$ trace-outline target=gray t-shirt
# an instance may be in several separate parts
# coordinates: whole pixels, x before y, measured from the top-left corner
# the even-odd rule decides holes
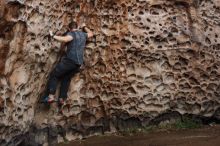
[[[70,32],[66,34],[69,35],[73,37],[73,40],[69,42],[68,41],[67,48],[66,57],[74,61],[76,64],[81,65],[83,64],[84,49],[86,44],[87,34],[87,33],[80,31],[72,31],[74,32]]]

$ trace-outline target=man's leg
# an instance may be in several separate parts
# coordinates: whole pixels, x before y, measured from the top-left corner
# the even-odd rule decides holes
[[[47,89],[48,91],[49,97],[49,101],[54,99],[54,97],[56,90],[58,82],[58,79],[64,75],[70,72],[75,68],[75,64],[72,61],[65,58],[59,63],[58,63],[50,75],[50,76]]]
[[[66,100],[67,98],[67,94],[71,80],[71,79],[75,74],[79,72],[80,67],[79,65],[75,65],[75,68],[69,73],[65,74],[63,78],[62,79],[60,89],[60,93],[59,98],[62,103],[62,100]]]

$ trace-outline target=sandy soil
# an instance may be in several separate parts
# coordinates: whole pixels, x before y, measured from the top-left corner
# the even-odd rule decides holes
[[[203,127],[205,128],[198,129],[176,130],[167,130],[154,132],[147,134],[136,134],[132,136],[102,136],[92,137],[85,140],[83,140],[71,142],[67,144],[60,144],[57,146],[220,146],[220,125],[214,125],[216,126]]]

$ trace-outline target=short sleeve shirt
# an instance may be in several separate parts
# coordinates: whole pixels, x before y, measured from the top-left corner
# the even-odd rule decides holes
[[[73,37],[73,40],[69,42],[68,42],[67,46],[67,50],[66,57],[72,60],[77,64],[79,65],[83,64],[84,49],[86,44],[87,37],[87,33],[80,31],[75,31],[71,32],[68,32],[67,35],[69,35]]]

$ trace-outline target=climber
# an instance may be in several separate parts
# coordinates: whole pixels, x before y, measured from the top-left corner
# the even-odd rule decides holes
[[[59,79],[61,79],[60,93],[59,95],[58,102],[61,106],[67,98],[67,92],[70,84],[71,78],[72,77],[78,72],[79,72],[80,67],[83,63],[83,54],[86,43],[86,39],[89,38],[94,37],[92,32],[84,23],[81,27],[82,30],[79,29],[78,26],[77,22],[72,21],[69,25],[69,31],[65,36],[61,36],[55,35],[51,30],[50,32],[50,36],[57,41],[66,43],[67,49],[67,50],[61,60],[55,67],[52,72],[51,72],[46,91],[43,101],[46,103],[51,103],[55,101],[55,95],[56,89],[58,82]]]

